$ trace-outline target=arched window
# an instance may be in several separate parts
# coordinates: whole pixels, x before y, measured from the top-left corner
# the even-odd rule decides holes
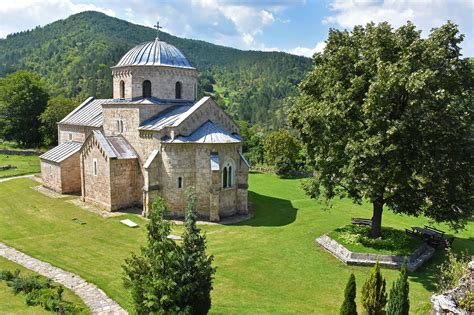
[[[182,97],[182,83],[178,81],[177,83],[176,81],[175,88],[175,98],[177,99],[181,99]]]
[[[234,163],[230,160],[225,162],[224,167],[222,173],[222,187],[225,188],[229,188],[234,186],[234,181],[235,176],[234,171],[235,173]]]
[[[120,98],[125,98],[125,84],[123,80],[121,80],[120,83]]]
[[[223,188],[227,188],[228,187],[227,184],[227,175],[228,175],[227,171],[227,167],[224,167],[223,172]]]
[[[151,98],[151,82],[149,80],[145,80],[143,83],[143,98]]]

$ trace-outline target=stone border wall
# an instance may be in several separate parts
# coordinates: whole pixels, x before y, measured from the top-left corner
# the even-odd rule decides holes
[[[0,149],[0,154],[9,155],[20,155],[29,156],[38,155],[38,156],[46,152],[42,151],[28,150],[22,150],[4,149]]]
[[[325,234],[316,239],[317,243],[332,254],[337,258],[346,264],[351,265],[356,265],[373,266],[378,259],[380,265],[389,268],[399,268],[403,265],[404,256],[386,255],[366,253],[360,253],[352,252],[342,245]],[[423,243],[413,254],[408,257],[408,271],[415,271],[433,256],[435,249]]]

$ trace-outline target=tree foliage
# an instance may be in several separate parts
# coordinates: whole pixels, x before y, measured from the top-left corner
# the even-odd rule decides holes
[[[394,282],[390,291],[389,299],[386,314],[389,315],[408,315],[409,313],[410,302],[409,301],[409,294],[408,271],[408,261],[405,257],[401,270],[399,278]]]
[[[198,217],[196,207],[197,203],[197,199],[195,191],[193,187],[189,187],[185,192],[187,204],[186,207],[185,230],[183,237],[183,245],[182,266],[180,286],[184,293],[183,300],[183,305],[189,307],[191,314],[207,314],[211,306],[211,295],[213,276],[216,270],[212,266],[213,256],[207,256],[206,251],[206,239],[197,226],[196,222]]]
[[[351,275],[346,286],[344,293],[344,301],[341,307],[340,311],[340,315],[357,315],[357,308],[355,300],[356,296],[356,282],[354,274],[351,274]]]
[[[354,27],[353,32],[330,30],[324,53],[314,55],[314,68],[300,85],[301,94],[290,111],[290,124],[300,132],[316,175],[312,183],[306,185],[309,194],[316,197],[322,194],[329,199],[337,195],[347,195],[357,203],[367,198],[374,205],[371,237],[380,237],[383,207],[387,206],[394,212],[418,216],[424,215],[439,222],[448,222],[452,228],[461,228],[474,212],[473,183],[473,85],[472,69],[467,59],[462,59],[459,44],[463,39],[454,23],[449,23],[432,30],[428,38],[421,38],[420,33],[413,24],[408,23],[395,30],[387,23],[370,24]]]
[[[266,164],[273,165],[277,168],[277,173],[284,173],[297,168],[297,162],[301,148],[299,141],[285,129],[280,129],[280,130],[268,133],[265,137],[264,142],[264,157]]]
[[[369,315],[378,315],[383,314],[383,310],[387,302],[386,286],[386,282],[382,275],[380,271],[380,267],[378,261],[377,261],[372,270],[370,277],[364,284],[362,290],[362,304],[365,309]]]
[[[47,90],[41,82],[38,76],[28,71],[18,71],[3,78],[0,78],[0,132],[2,136],[10,140],[14,140],[23,146],[34,146],[41,143],[41,138],[39,116],[45,109],[49,96]]]
[[[68,99],[62,96],[58,96],[50,99],[48,102],[45,110],[40,116],[41,125],[40,129],[43,136],[43,140],[44,144],[48,146],[57,144],[58,140],[57,122],[61,120],[71,112],[78,104],[74,100]]]

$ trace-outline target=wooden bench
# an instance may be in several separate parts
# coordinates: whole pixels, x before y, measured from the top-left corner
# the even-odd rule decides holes
[[[361,218],[352,218],[351,221],[353,225],[357,225],[372,226],[372,221],[371,219]]]

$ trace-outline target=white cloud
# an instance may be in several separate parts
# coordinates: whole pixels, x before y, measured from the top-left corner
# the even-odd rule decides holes
[[[308,57],[312,57],[316,51],[317,52],[322,53],[327,43],[323,42],[319,42],[312,48],[305,47],[301,47],[299,46],[288,50],[287,52],[292,54],[304,56]]]
[[[76,4],[69,0],[23,0],[21,1],[4,1],[0,6],[0,37],[6,37],[6,35],[22,30],[31,29],[39,25],[44,25],[52,22],[60,18],[64,18],[70,15],[83,11],[92,10],[102,12],[108,15],[115,16],[116,14],[114,10],[102,7],[92,4]]]
[[[459,25],[461,32],[472,36],[474,29],[474,20],[473,16],[474,6],[474,1],[470,0],[452,0],[448,1],[436,0],[384,0],[380,1],[376,0],[333,0],[330,7],[334,14],[325,18],[322,23],[329,24],[334,24],[346,28],[351,28],[355,25],[363,25],[371,21],[376,22],[388,21],[394,27],[398,27],[406,23],[408,20],[414,23],[417,27],[423,31],[423,36],[427,36],[432,28],[440,26],[450,20]],[[474,48],[472,43],[472,39],[466,40],[463,43],[465,51],[472,56]]]

